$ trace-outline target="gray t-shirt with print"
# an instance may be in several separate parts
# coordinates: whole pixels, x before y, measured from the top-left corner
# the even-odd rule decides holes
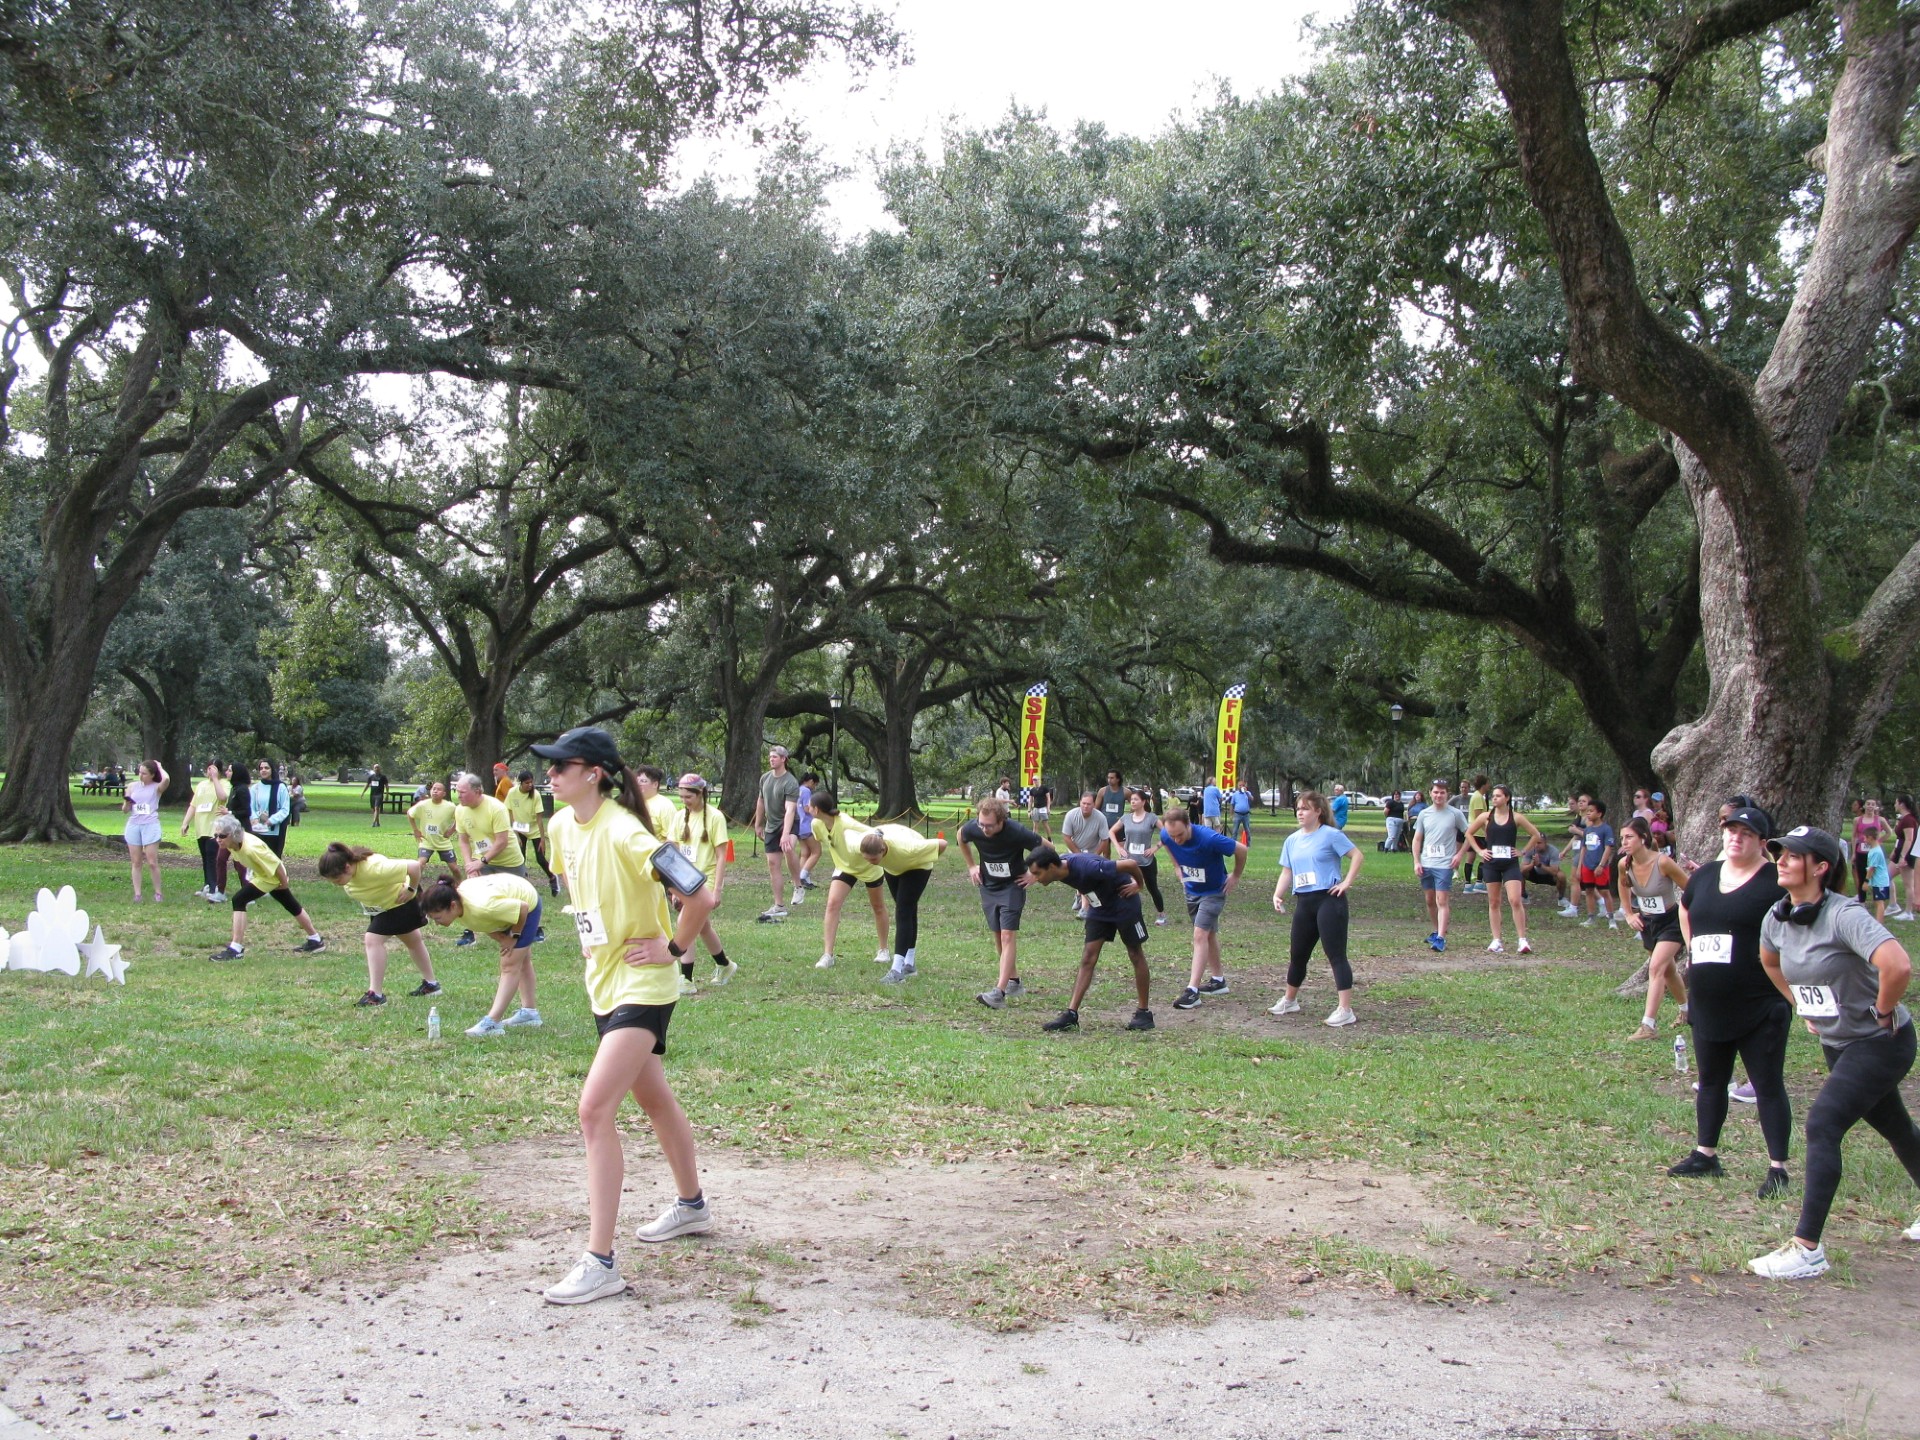
[[[1770,911],[1761,928],[1761,948],[1777,952],[1797,1012],[1813,1024],[1823,1045],[1838,1048],[1880,1034],[1884,1027],[1871,1015],[1879,994],[1880,976],[1868,957],[1894,936],[1856,899],[1830,893],[1811,925],[1798,925],[1779,919]],[[1904,1005],[1896,1005],[1893,1029],[1908,1024],[1911,1016]]]
[[[1101,842],[1108,838],[1109,823],[1105,816],[1097,809],[1085,816],[1077,806],[1062,820],[1062,830],[1067,839],[1080,852],[1097,854]]]
[[[1415,819],[1414,828],[1420,847],[1420,867],[1432,869],[1451,869],[1460,843],[1466,835],[1468,822],[1462,811],[1450,805],[1429,806]]]

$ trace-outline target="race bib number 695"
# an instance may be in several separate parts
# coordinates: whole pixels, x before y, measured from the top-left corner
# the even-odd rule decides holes
[[[603,946],[609,943],[609,937],[600,913],[597,907],[580,907],[572,910],[578,936],[583,947]]]

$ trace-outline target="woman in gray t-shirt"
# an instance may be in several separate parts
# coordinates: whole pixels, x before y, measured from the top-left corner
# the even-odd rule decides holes
[[[1920,1132],[1905,1107],[1898,1088],[1916,1061],[1915,1027],[1902,999],[1912,975],[1907,952],[1862,904],[1841,892],[1847,876],[1847,852],[1837,837],[1804,825],[1769,843],[1786,896],[1769,914],[1761,930],[1761,960],[1765,970],[1820,1041],[1829,1074],[1806,1116],[1806,1175],[1801,1216],[1792,1241],[1750,1262],[1749,1269],[1768,1278],[1813,1279],[1829,1268],[1820,1240],[1841,1174],[1841,1141],[1850,1128],[1863,1119],[1886,1139],[1916,1184],[1920,1186]],[[1907,1238],[1920,1239],[1920,1221],[1916,1221]]]
[[[1157,852],[1160,846],[1160,818],[1148,812],[1148,793],[1144,787],[1128,787],[1128,809],[1110,829],[1113,856],[1130,858],[1140,867],[1143,886],[1156,906],[1156,925],[1166,925],[1165,905],[1157,880]]]

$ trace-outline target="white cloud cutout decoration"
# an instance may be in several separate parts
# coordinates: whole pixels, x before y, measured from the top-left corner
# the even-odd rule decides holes
[[[128,962],[120,958],[121,946],[106,943],[102,926],[94,925],[92,941],[87,941],[89,913],[79,908],[74,888],[67,884],[56,893],[44,887],[38,891],[35,910],[29,915],[25,929],[11,934],[0,928],[0,969],[63,973],[80,977],[83,955],[86,962],[85,975],[103,974],[110,982],[124,984]]]

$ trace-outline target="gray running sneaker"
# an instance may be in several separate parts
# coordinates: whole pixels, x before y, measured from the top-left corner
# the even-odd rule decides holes
[[[1004,991],[1007,998],[1017,998],[1025,993],[1025,988],[1021,980],[1016,977],[1009,982]]]
[[[1207,996],[1230,994],[1227,979],[1223,976],[1208,976],[1199,987],[1199,993]]]
[[[1007,996],[1005,991],[996,987],[975,996],[979,1003],[991,1009],[998,1010],[1004,1008]]]
[[[880,979],[880,983],[892,985],[901,984],[914,973],[902,963],[895,963]]]
[[[502,1023],[508,1028],[539,1028],[543,1023],[539,1010],[526,1007],[520,1007]]]
[[[624,1292],[628,1286],[615,1265],[604,1264],[591,1254],[584,1254],[566,1278],[543,1292],[543,1298],[550,1303],[567,1305],[582,1304]]]
[[[676,1199],[654,1220],[636,1230],[636,1238],[644,1242],[659,1243],[684,1235],[706,1233],[713,1228],[712,1204],[703,1204],[696,1207],[682,1204]]]

